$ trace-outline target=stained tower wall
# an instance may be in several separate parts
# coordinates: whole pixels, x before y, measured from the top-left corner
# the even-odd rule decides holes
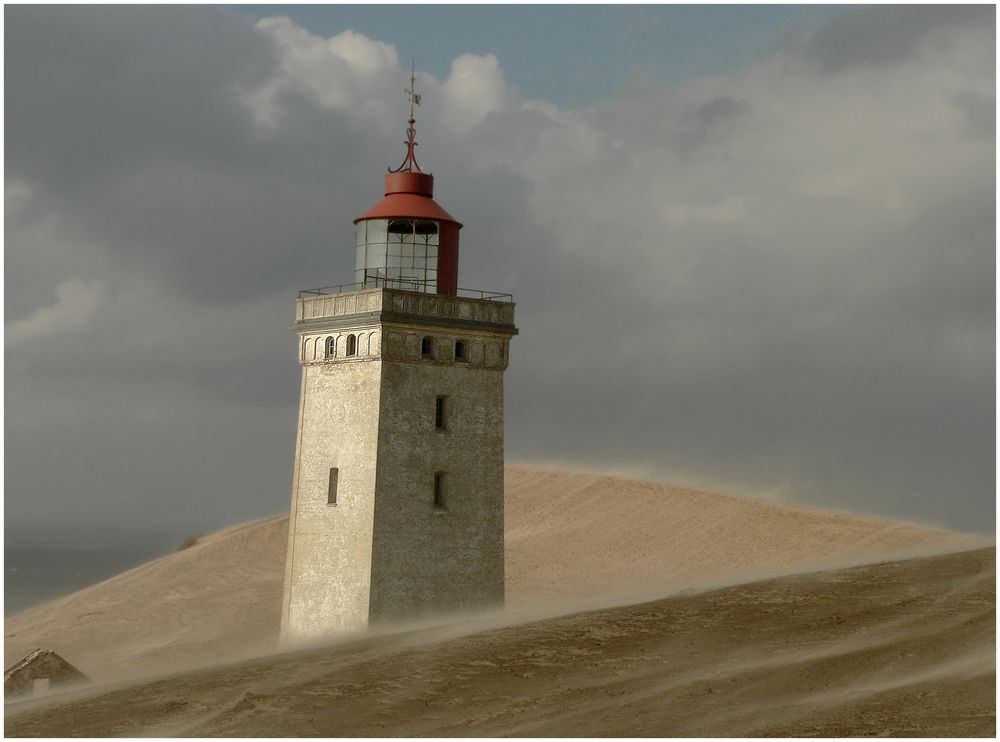
[[[422,294],[391,289],[372,289],[333,296],[308,296],[298,301],[296,320],[303,373],[282,623],[282,640],[301,640],[363,628],[370,623],[501,605],[504,592],[503,513],[503,373],[507,365],[509,338],[514,334],[513,303]],[[434,506],[434,474],[444,473],[444,507]],[[329,471],[335,466],[339,473],[336,506],[328,503]],[[445,397],[445,428],[437,428],[436,398]],[[465,346],[463,357],[455,358],[458,340]],[[425,353],[424,338],[432,344],[432,353]]]
[[[384,360],[378,455],[378,480],[374,524],[370,618],[375,622],[502,605],[504,596],[503,383],[500,351],[506,339],[485,333],[472,334],[457,327],[412,327],[386,329],[387,337],[403,336],[400,354]],[[422,359],[412,351],[423,337],[432,337],[441,361]],[[460,336],[471,350],[468,362],[453,361],[455,336]],[[443,507],[434,506],[435,474],[443,475],[442,488]],[[437,428],[436,404],[439,397],[444,398],[444,428]],[[493,347],[492,363],[487,365],[485,347]]]
[[[376,468],[382,364],[377,355],[348,360],[310,362],[303,365],[300,415],[282,616],[282,638],[306,639],[331,633],[363,629],[368,622],[371,575],[371,551],[376,490]],[[338,469],[336,505],[327,504],[331,467]]]

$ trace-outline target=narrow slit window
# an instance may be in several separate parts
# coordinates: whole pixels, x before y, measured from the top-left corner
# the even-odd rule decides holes
[[[424,359],[432,359],[434,356],[434,343],[433,338],[428,336],[422,339],[421,348],[421,354]]]
[[[434,475],[433,500],[434,508],[443,510],[446,506],[446,476],[445,472],[436,472]]]
[[[461,362],[465,362],[468,360],[467,353],[467,349],[465,341],[458,340],[455,344],[455,360]]]
[[[328,491],[328,499],[327,504],[333,506],[337,505],[337,495],[339,475],[339,468],[331,468],[329,472]]]
[[[446,397],[440,396],[436,398],[435,419],[435,429],[444,429],[446,426]]]

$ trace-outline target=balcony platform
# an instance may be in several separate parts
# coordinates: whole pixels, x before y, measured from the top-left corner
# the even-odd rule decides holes
[[[375,323],[391,322],[409,324],[476,327],[516,335],[518,331],[514,324],[514,304],[512,295],[478,290],[459,289],[459,295],[454,296],[418,291],[387,285],[367,288],[362,284],[345,284],[341,285],[301,291],[296,302],[296,330],[305,333],[321,327],[330,329],[354,325],[364,321]]]

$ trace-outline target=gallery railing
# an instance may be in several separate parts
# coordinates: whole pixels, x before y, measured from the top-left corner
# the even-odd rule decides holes
[[[364,282],[358,282],[301,290],[297,297],[302,299],[314,296],[332,295],[357,291],[374,288],[385,288],[426,293],[426,283],[397,278],[375,277],[370,277]],[[457,293],[459,297],[502,302],[513,302],[513,294],[472,289],[458,288]]]

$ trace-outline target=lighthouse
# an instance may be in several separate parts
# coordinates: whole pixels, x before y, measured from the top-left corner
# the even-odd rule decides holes
[[[501,606],[504,598],[503,378],[511,339],[517,332],[511,295],[459,288],[459,234],[463,225],[434,200],[434,178],[417,164],[413,103],[419,104],[411,79],[405,160],[385,175],[384,197],[355,220],[354,281],[340,285],[300,291],[297,301],[294,329],[297,334],[301,386],[281,624],[281,641],[297,641],[362,629],[373,624]]]

